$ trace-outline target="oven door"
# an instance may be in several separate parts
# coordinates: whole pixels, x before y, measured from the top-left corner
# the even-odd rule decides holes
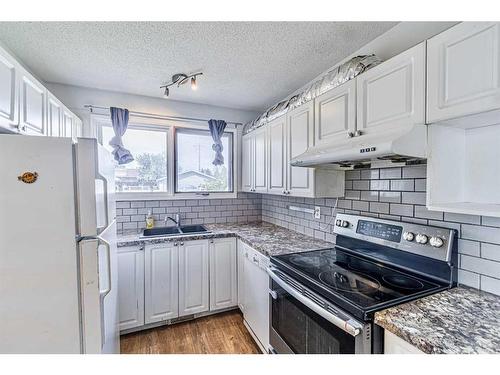
[[[282,354],[344,354],[371,353],[370,324],[360,323],[296,281],[275,268],[271,266],[268,270],[270,277],[270,352]]]

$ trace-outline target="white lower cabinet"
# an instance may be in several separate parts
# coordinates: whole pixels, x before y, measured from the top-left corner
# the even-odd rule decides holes
[[[269,261],[269,259],[240,241],[239,246],[246,247],[245,255],[243,263],[243,277],[242,281],[243,285],[244,304],[244,308],[243,312],[245,321],[260,348],[263,352],[267,352],[269,345],[269,280],[266,269]]]
[[[425,354],[424,352],[392,333],[384,329],[384,354]]]
[[[213,311],[237,306],[238,302],[237,293],[238,295],[237,280],[237,259],[236,238],[222,238],[210,240],[209,250],[210,264],[210,310]]]
[[[178,252],[179,250],[177,244],[172,242],[150,245],[146,245],[145,256],[145,324],[158,322],[178,317]]]
[[[120,330],[130,329],[144,325],[144,247],[131,246],[133,247],[124,247],[118,248],[118,290],[119,312],[119,324]]]
[[[179,316],[189,315],[204,312],[209,310],[209,255],[208,240],[198,240],[194,241],[179,242]]]

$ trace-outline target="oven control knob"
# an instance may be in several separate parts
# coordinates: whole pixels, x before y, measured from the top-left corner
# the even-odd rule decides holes
[[[405,240],[410,242],[413,241],[415,236],[414,233],[410,232],[404,232],[403,235],[403,237]]]
[[[416,242],[420,244],[426,244],[428,242],[428,238],[427,235],[423,234],[417,234],[416,238]]]
[[[442,247],[444,243],[443,239],[438,237],[431,237],[429,242],[431,246],[438,248]]]
[[[342,227],[347,228],[349,226],[349,222],[344,220],[341,222],[341,225]]]

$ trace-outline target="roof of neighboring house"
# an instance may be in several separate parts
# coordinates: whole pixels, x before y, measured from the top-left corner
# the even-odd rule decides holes
[[[178,175],[178,180],[194,176],[198,176],[208,180],[216,180],[216,178],[214,177],[198,171],[192,170],[184,172],[183,172]]]

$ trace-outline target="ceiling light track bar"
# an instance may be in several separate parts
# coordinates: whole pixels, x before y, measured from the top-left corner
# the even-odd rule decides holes
[[[209,119],[197,118],[191,117],[169,116],[154,114],[143,112],[129,111],[129,114],[133,116],[145,118],[150,118],[166,120],[175,121],[198,122],[208,123]],[[109,111],[109,107],[87,104],[83,107],[88,109],[92,114],[96,110],[102,110]],[[242,123],[228,121],[227,124],[232,125],[236,127],[242,125]]]

